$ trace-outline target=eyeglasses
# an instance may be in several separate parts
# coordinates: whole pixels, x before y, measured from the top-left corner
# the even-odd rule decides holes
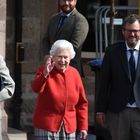
[[[127,31],[129,33],[136,33],[140,32],[140,30],[136,30],[128,29],[124,29],[124,31]]]

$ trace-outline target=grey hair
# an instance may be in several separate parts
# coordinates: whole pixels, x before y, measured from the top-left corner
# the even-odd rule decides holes
[[[70,59],[73,59],[75,56],[75,52],[73,46],[69,41],[61,39],[62,40],[58,40],[54,42],[52,46],[50,51],[50,55],[54,56],[57,52],[58,50],[63,49],[68,49],[70,54]]]

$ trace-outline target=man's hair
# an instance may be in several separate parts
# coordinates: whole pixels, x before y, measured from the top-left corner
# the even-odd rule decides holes
[[[123,29],[127,23],[131,24],[135,22],[136,21],[138,21],[140,24],[140,16],[136,14],[131,14],[127,16],[124,20],[122,25]]]

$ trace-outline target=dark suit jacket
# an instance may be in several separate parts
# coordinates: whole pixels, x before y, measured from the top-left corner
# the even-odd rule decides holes
[[[108,112],[106,111],[117,112],[121,111],[126,107],[126,103],[127,105],[131,93],[131,89],[134,88],[134,94],[136,102],[139,108],[140,108],[140,52],[139,54],[137,68],[136,73],[136,77],[135,82],[133,87],[132,83],[129,69],[126,51],[126,47],[125,43],[118,43],[114,45],[107,48],[106,51],[103,61],[102,67],[101,70],[101,80],[99,92],[97,96],[96,109],[97,112]]]
[[[46,36],[44,42],[44,56],[47,53],[49,53],[50,48],[55,41],[59,39],[65,39],[72,43],[76,52],[76,54],[75,58],[71,61],[71,65],[77,68],[81,74],[81,52],[82,46],[86,38],[88,33],[89,27],[88,23],[85,17],[79,13],[75,8],[72,13],[69,17],[65,19],[65,22],[62,28],[58,31],[57,32],[57,28],[61,14],[59,12],[58,14],[53,16],[50,21],[48,25],[48,28]]]

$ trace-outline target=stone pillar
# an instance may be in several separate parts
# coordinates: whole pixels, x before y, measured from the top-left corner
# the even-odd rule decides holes
[[[0,55],[4,56],[5,58],[5,51],[6,37],[5,39],[6,33],[6,0],[0,0]],[[8,139],[7,134],[7,115],[4,109],[4,102],[0,102],[0,140],[6,140]]]
[[[6,37],[5,39],[6,33],[6,0],[0,0],[0,55],[4,56],[5,58],[5,51]]]

